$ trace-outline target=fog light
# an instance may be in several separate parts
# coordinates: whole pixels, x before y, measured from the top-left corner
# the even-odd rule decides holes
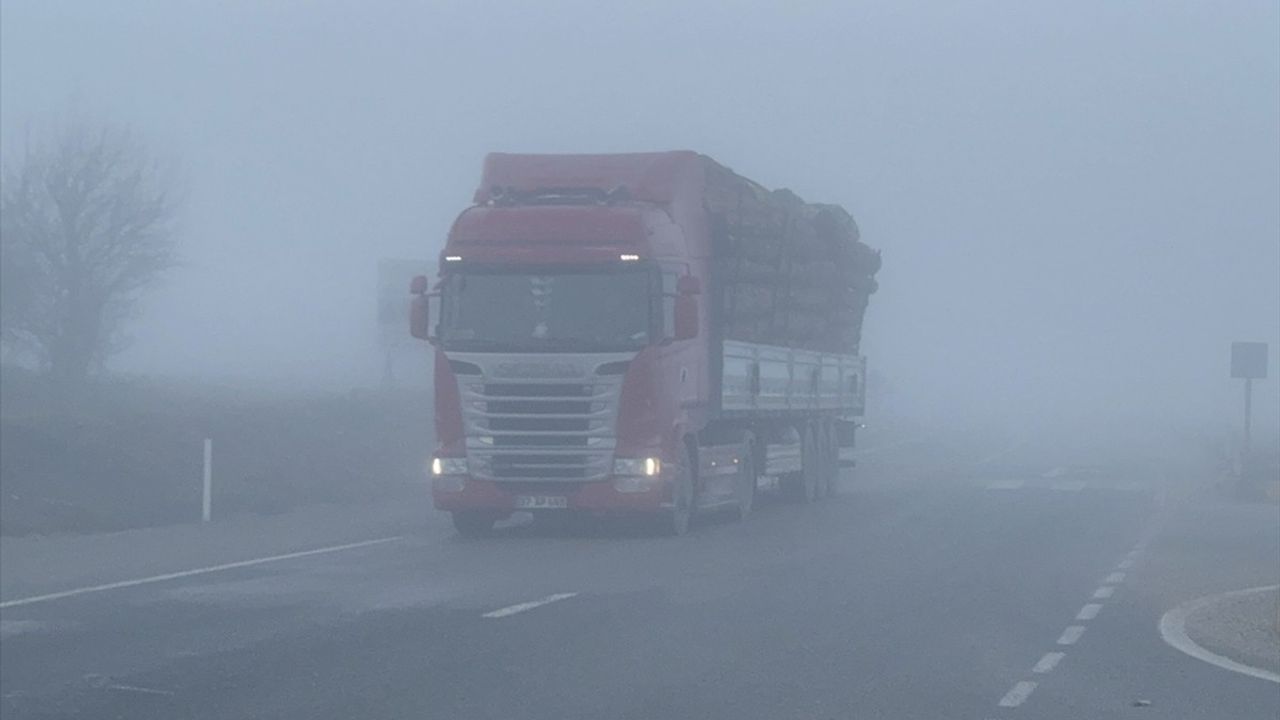
[[[466,458],[433,457],[431,461],[431,473],[433,477],[437,477],[452,475],[464,475],[468,473],[468,466]]]
[[[656,457],[646,457],[644,458],[616,458],[614,464],[614,474],[624,476],[646,476],[651,477],[659,475],[661,471],[661,460]]]

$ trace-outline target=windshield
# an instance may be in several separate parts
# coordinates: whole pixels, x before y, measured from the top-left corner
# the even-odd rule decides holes
[[[609,351],[637,349],[649,343],[651,327],[651,274],[642,268],[620,272],[491,273],[458,273],[448,277],[444,286],[441,338],[447,348],[460,350],[529,351]]]

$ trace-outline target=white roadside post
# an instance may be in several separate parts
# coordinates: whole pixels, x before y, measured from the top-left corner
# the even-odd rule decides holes
[[[212,479],[211,465],[212,459],[212,442],[211,438],[205,438],[203,448],[203,481],[202,504],[202,522],[209,522],[211,519]]]

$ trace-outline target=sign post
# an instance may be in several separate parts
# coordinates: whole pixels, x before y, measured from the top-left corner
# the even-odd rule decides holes
[[[1268,344],[1260,342],[1233,342],[1231,349],[1231,377],[1244,379],[1244,408],[1243,433],[1240,454],[1240,475],[1238,479],[1238,490],[1243,494],[1248,491],[1248,484],[1251,478],[1250,468],[1252,381],[1266,379],[1268,360]]]

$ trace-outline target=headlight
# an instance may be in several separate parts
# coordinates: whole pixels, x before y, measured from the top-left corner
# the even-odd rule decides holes
[[[613,471],[614,475],[631,476],[657,476],[661,471],[661,460],[656,457],[647,457],[643,458],[619,458],[615,459]]]
[[[468,466],[466,458],[434,457],[431,461],[431,474],[435,477],[439,477],[447,475],[464,475],[468,473]]]

